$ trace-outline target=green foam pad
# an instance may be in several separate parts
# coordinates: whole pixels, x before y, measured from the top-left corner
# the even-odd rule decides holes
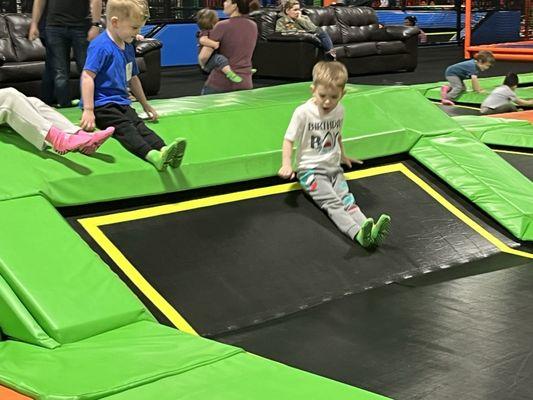
[[[497,118],[477,116],[465,116],[463,117],[454,117],[455,120],[467,130],[473,134],[484,143],[494,145],[510,146],[528,148],[533,148],[533,125],[527,121],[501,118]]]
[[[0,180],[4,183],[0,189],[0,200],[42,194],[56,206],[73,205],[150,195],[270,176],[277,174],[281,161],[281,143],[294,109],[310,97],[309,82],[225,94],[152,101],[161,116],[158,124],[148,124],[167,141],[180,136],[187,138],[188,144],[182,168],[159,173],[151,165],[129,153],[114,139],[108,140],[94,156],[89,157],[76,153],[59,156],[48,151],[40,153],[6,126],[0,127]],[[406,87],[376,88],[349,86],[343,101],[346,111],[343,133],[350,155],[364,159],[406,152],[416,141],[421,134],[436,134],[456,128],[457,124],[424,99],[418,92]],[[67,109],[62,112],[74,121],[80,118],[80,109]],[[421,112],[412,113],[413,103]]]
[[[436,174],[442,179],[486,212],[518,238],[524,240],[533,240],[533,182],[523,175],[488,147],[463,131],[439,137],[424,137],[411,149],[410,154]]]
[[[42,400],[66,400],[97,399],[170,376],[184,374],[190,371],[241,353],[240,349],[184,333],[153,322],[143,321],[129,325],[77,342],[63,345],[53,350],[14,341],[0,342],[0,383],[21,393]]]
[[[57,342],[49,337],[41,328],[21,302],[0,274],[0,327],[4,334],[14,339],[32,344],[38,345],[49,348],[54,348],[60,345]]]
[[[480,85],[487,93],[477,93],[472,91],[471,88],[470,80],[465,81],[469,90],[457,98],[457,102],[478,105],[480,105],[492,90],[503,83],[504,76],[498,76],[500,77],[479,78]],[[427,98],[433,100],[440,100],[441,98],[440,90],[442,86],[448,84],[446,80],[441,82],[412,85],[411,87],[419,91]],[[533,86],[518,87],[515,93],[516,93],[519,98],[528,99],[533,98]],[[519,74],[520,84],[533,84],[533,73]]]
[[[208,399],[227,400],[265,400],[280,399],[303,400],[386,400],[386,397],[340,383],[302,371],[247,353],[236,355],[216,363],[209,364],[202,368],[191,370],[184,374],[170,377],[127,391],[106,398],[106,400],[144,400],[148,399],[173,400],[180,398],[185,398],[189,400],[204,400]]]
[[[0,219],[2,226],[0,233],[0,274],[24,306],[47,334],[59,343],[66,343],[82,339],[138,320],[153,318],[141,303],[125,285],[71,228],[52,206],[39,195],[15,200],[0,202]]]

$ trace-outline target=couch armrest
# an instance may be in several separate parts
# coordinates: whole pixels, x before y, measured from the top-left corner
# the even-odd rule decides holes
[[[419,34],[420,32],[419,28],[415,27],[410,27],[398,25],[393,25],[389,26],[385,26],[385,30],[390,40],[405,40],[411,37]]]
[[[276,32],[267,36],[267,41],[272,42],[305,42],[310,43],[314,45],[320,46],[320,41],[315,34],[305,32],[297,33],[286,33]]]
[[[136,56],[143,56],[148,53],[152,51],[161,49],[163,45],[159,40],[151,38],[146,38],[142,40],[135,43],[135,46]]]

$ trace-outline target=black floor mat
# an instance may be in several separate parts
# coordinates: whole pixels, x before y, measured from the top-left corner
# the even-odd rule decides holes
[[[500,151],[497,153],[512,165],[524,175],[533,180],[533,151],[529,154],[525,153],[521,154],[517,152],[510,152]]]

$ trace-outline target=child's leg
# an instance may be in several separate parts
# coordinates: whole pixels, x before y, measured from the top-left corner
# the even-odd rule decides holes
[[[482,107],[480,111],[482,115],[498,114],[505,113],[516,112],[517,108],[513,103],[509,102],[509,103],[503,105],[495,108],[493,109],[486,107]]]
[[[334,177],[329,176],[324,172],[317,173],[314,169],[298,172],[298,178],[302,187],[311,197],[320,208],[326,211],[329,216],[341,232],[345,234],[353,241],[360,228],[361,224],[357,222],[347,210],[345,205],[342,200],[336,192],[334,188]]]
[[[0,123],[6,123],[25,139],[39,150],[45,150],[45,139],[52,125],[52,123],[39,114],[27,97],[13,88],[0,89]]]
[[[170,145],[166,146],[162,138],[157,135],[153,130],[151,130],[137,114],[133,108],[128,107],[127,116],[134,121],[137,130],[146,143],[150,145],[152,149],[162,153],[158,155],[159,159],[154,165],[160,170],[165,169],[167,164],[174,168],[178,168],[181,164],[184,154],[186,146],[186,142],[185,139],[179,138],[175,139]],[[153,156],[153,160],[158,157]]]
[[[34,97],[27,97],[28,100],[32,105],[37,112],[54,126],[65,132],[70,134],[74,134],[78,132],[81,128],[75,125],[71,122],[64,116],[53,108],[49,106],[39,99]]]
[[[460,78],[456,76],[449,76],[445,78],[448,80],[450,88],[451,88],[448,92],[446,96],[448,100],[455,100],[462,93],[466,90],[466,88],[461,78]]]
[[[242,78],[235,73],[230,67],[229,63],[228,58],[216,52],[211,55],[211,56],[203,68],[205,72],[210,72],[214,69],[220,69],[226,76],[230,81],[237,83],[241,82]]]
[[[115,128],[114,137],[120,142],[122,146],[135,155],[144,160],[149,152],[153,149],[151,145],[144,140],[137,128],[137,119],[140,119],[133,110],[133,114],[137,117],[132,120],[132,115],[127,106],[121,106],[113,104],[109,104],[95,109],[95,114],[96,124],[99,128],[111,126]],[[164,144],[162,142],[160,149]]]
[[[367,218],[362,212],[357,204],[356,204],[354,195],[350,191],[342,170],[340,170],[333,178],[333,188],[341,200],[345,209],[347,213],[351,216],[358,226],[361,226]]]
[[[150,149],[157,150],[161,150],[165,145],[164,140],[160,137],[152,130],[151,130],[139,116],[133,108],[129,106],[125,106],[125,114],[129,121],[131,121],[140,136],[144,142],[150,146]]]

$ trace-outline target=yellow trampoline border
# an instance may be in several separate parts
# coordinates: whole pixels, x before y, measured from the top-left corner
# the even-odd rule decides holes
[[[193,327],[158,292],[141,274],[103,232],[100,228],[102,226],[201,208],[298,190],[300,186],[296,183],[284,184],[197,199],[173,204],[158,206],[94,217],[82,218],[78,222],[134,284],[169,320],[175,327],[182,331],[197,335]],[[389,165],[374,167],[344,174],[347,180],[359,179],[389,173],[399,172],[412,181],[455,216],[501,251],[510,254],[527,258],[533,259],[533,254],[511,248],[461,211],[402,163],[395,163]]]

